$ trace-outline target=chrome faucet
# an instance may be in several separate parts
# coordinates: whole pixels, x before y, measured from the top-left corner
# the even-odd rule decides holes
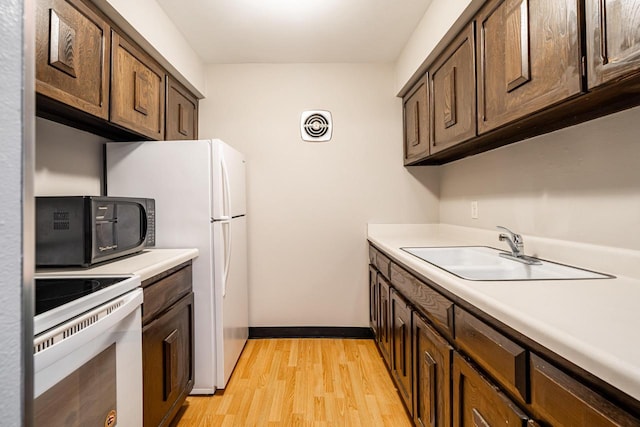
[[[501,233],[499,235],[499,241],[506,241],[509,245],[512,251],[512,255],[515,257],[520,257],[524,255],[524,245],[523,240],[521,235],[513,232],[507,228],[502,226],[496,226],[497,229],[503,230],[509,234]]]
[[[507,233],[499,233],[499,241],[506,241],[510,247],[512,252],[511,254],[505,253],[500,253],[500,256],[527,264],[541,264],[541,262],[534,258],[524,255],[524,243],[521,235],[513,232],[507,228],[502,226],[496,226],[497,229],[503,230]]]

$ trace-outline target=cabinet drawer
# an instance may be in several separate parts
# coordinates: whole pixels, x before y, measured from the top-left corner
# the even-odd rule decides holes
[[[454,314],[453,310],[454,306],[453,302],[440,294],[424,283],[412,276],[397,265],[392,264],[390,270],[392,284],[433,322],[434,326],[442,333],[451,338],[454,336]]]
[[[389,279],[389,269],[391,262],[389,258],[383,254],[378,250],[372,246],[370,246],[369,253],[370,263],[374,265],[379,272],[382,273],[385,278]]]
[[[189,265],[154,283],[148,285],[143,282],[144,300],[142,307],[142,321],[143,325],[152,320],[165,310],[192,290],[192,267]]]
[[[549,363],[535,355],[531,354],[530,370],[531,374],[531,405],[534,413],[539,414],[543,420],[553,425],[602,427],[617,426],[635,426],[640,425],[640,420],[634,418],[601,396],[575,380]]]
[[[369,252],[368,250],[369,256],[369,264],[374,265],[375,265],[376,255],[378,251],[371,245],[369,245]]]
[[[473,367],[458,354],[454,352],[453,375],[453,426],[475,426],[479,427],[500,426],[520,427],[535,425],[525,413],[486,379]]]
[[[527,355],[527,350],[512,341],[488,325],[458,307],[455,307],[455,340],[463,350],[502,385],[515,395],[521,397],[524,402],[528,402]]]

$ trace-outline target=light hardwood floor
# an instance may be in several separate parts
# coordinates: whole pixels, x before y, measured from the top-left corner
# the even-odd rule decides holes
[[[388,372],[372,340],[336,339],[265,339],[261,340],[249,340],[224,392],[211,396],[193,396],[188,398],[175,424],[180,427],[205,426],[388,426],[400,427],[412,425]]]

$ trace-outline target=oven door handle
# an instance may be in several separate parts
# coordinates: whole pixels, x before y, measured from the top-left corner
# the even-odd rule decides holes
[[[143,299],[143,289],[137,288],[130,292],[83,314],[34,338],[34,371],[37,373],[70,354],[76,349],[97,338],[110,339],[108,332],[112,329],[117,327],[119,323],[140,306]],[[140,318],[136,327],[140,330]],[[129,325],[122,325],[123,330]]]

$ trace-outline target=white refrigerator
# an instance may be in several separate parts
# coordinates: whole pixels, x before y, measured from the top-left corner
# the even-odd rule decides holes
[[[248,337],[248,295],[245,172],[245,160],[242,154],[220,140],[202,140],[198,141],[178,141],[106,143],[106,167],[107,195],[112,196],[133,196],[154,198],[156,205],[156,248],[177,248],[196,247],[200,252],[193,264],[195,343],[195,381],[192,394],[210,394],[225,387]]]

